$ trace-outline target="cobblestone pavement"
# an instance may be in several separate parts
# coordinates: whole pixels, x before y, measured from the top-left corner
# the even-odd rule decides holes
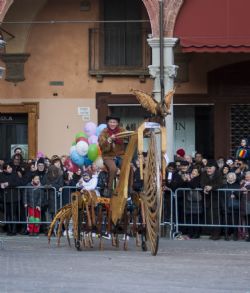
[[[64,238],[60,247],[57,247],[55,237],[49,249],[46,236],[33,237],[25,236],[7,237],[0,233],[0,238],[4,243],[2,248],[0,245],[0,266],[1,270],[0,281],[0,293],[15,292],[113,292],[119,293],[126,292],[141,292],[145,293],[172,292],[217,292],[221,293],[228,292],[250,292],[250,243],[242,241],[213,241],[205,239],[197,240],[175,240],[161,239],[159,251],[157,257],[151,256],[150,252],[143,252],[135,246],[134,239],[130,238],[128,251],[112,247],[110,242],[106,241],[104,251],[99,251],[97,242],[95,248],[76,251],[73,247],[69,248]]]

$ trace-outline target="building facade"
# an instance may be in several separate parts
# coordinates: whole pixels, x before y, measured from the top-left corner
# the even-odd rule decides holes
[[[7,44],[1,51],[1,66],[6,68],[3,78],[0,82],[0,134],[5,143],[0,151],[2,157],[9,157],[11,145],[21,144],[28,145],[29,157],[34,157],[37,151],[41,151],[50,156],[54,154],[67,154],[75,133],[82,130],[84,122],[89,120],[98,123],[104,122],[106,115],[112,113],[120,115],[123,125],[128,129],[133,129],[142,121],[145,114],[134,97],[128,90],[134,88],[157,94],[157,71],[160,56],[154,54],[159,48],[159,0],[35,0],[0,0],[1,34]],[[250,39],[247,12],[250,5],[247,0],[164,0],[164,43],[167,47],[166,55],[165,90],[172,86],[171,82],[175,78],[176,93],[173,102],[173,115],[166,125],[171,126],[167,136],[173,151],[182,146],[190,154],[199,151],[208,157],[227,156],[233,153],[235,147],[242,136],[249,136],[248,119],[250,90],[248,76]],[[175,65],[179,66],[177,77],[171,71]],[[174,58],[169,64],[172,51]],[[152,46],[154,40],[157,46]]]

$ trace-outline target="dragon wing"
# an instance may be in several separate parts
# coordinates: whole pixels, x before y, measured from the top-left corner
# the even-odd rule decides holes
[[[143,107],[150,112],[155,115],[157,114],[157,102],[148,94],[140,90],[130,89],[130,90],[136,97],[142,106]]]
[[[170,111],[170,107],[173,95],[174,95],[175,91],[175,89],[171,89],[173,90],[168,91],[166,95],[165,96],[165,102],[166,108],[168,112]]]

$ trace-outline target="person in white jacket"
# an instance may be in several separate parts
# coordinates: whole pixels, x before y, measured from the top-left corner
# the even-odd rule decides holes
[[[92,175],[88,172],[83,172],[81,179],[80,179],[76,185],[77,188],[81,188],[81,190],[95,191],[97,196],[98,196],[99,198],[100,194],[97,188],[98,178],[98,174],[92,174]]]

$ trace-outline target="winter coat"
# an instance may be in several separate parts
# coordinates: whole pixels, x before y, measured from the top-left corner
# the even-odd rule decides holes
[[[248,183],[246,183],[241,187],[244,187],[248,190],[246,191],[242,191],[241,196],[241,205],[240,207],[241,215],[250,216],[250,183],[246,182]]]
[[[78,175],[74,173],[71,180],[69,182],[69,186],[75,187],[78,182],[81,178],[81,175]]]
[[[185,201],[186,205],[185,206],[185,210],[186,214],[201,214],[203,211],[203,193],[199,190],[194,190],[200,188],[200,176],[198,176],[191,179],[191,180],[187,182],[187,188],[193,189],[188,191],[185,194]]]
[[[77,188],[79,188],[91,191],[91,190],[95,190],[97,186],[98,179],[98,175],[95,174],[91,176],[93,177],[88,181],[84,181],[82,177],[76,185]]]
[[[206,208],[209,208],[211,204],[211,199],[214,210],[217,206],[218,208],[218,199],[219,193],[218,195],[217,189],[221,188],[223,185],[223,179],[221,174],[217,169],[212,176],[210,176],[205,172],[201,174],[201,180],[200,185],[201,183],[201,187],[203,190],[205,186],[212,186],[212,190],[207,194],[204,194],[204,195],[206,202]]]
[[[124,140],[118,138],[116,139],[111,143],[108,142],[108,138],[111,137],[112,134],[116,135],[117,134],[125,131],[125,129],[118,127],[116,129],[112,130],[108,128],[105,128],[101,133],[99,136],[98,142],[102,152],[102,156],[104,159],[113,158],[117,156],[123,156],[125,151],[125,149]]]
[[[4,172],[0,174],[0,183],[4,183],[7,182],[9,186],[3,189],[0,187],[1,192],[3,201],[4,201],[7,203],[15,203],[20,201],[21,200],[21,196],[20,191],[16,188],[14,187],[21,186],[22,186],[22,179],[15,173],[8,173]]]
[[[107,186],[108,174],[109,173],[105,171],[101,171],[98,175],[97,189],[98,189],[101,195],[103,194],[104,190]]]
[[[237,209],[239,212],[239,202],[241,195],[240,197],[241,192],[236,190],[240,190],[240,184],[237,182],[230,184],[228,182],[222,186],[222,189],[226,189],[228,191],[221,191],[220,196],[220,200],[221,206],[223,213],[229,212],[229,214],[232,210],[232,209],[236,211]]]
[[[48,205],[48,209],[50,213],[55,213],[56,211],[56,207],[55,203],[57,202],[57,194],[54,189],[55,188],[57,192],[62,187],[64,182],[63,179],[63,175],[59,173],[56,169],[58,169],[54,166],[50,166],[49,169],[51,168],[52,168],[57,171],[57,176],[56,174],[52,176],[50,170],[46,174],[44,178],[44,184],[47,189],[45,193],[46,197],[47,195]],[[57,209],[59,208],[57,205]]]
[[[183,175],[185,175],[179,171],[180,172],[177,172],[173,173],[171,181],[166,180],[166,186],[172,190],[174,192],[176,189],[181,188],[188,188],[188,181],[184,181],[183,179]],[[166,174],[166,178],[168,178],[168,171]]]
[[[212,191],[214,191],[222,187],[223,183],[223,179],[221,174],[220,172],[216,170],[214,174],[211,176],[209,176],[206,172],[202,173],[200,183],[202,189],[204,189],[205,186],[212,186]]]
[[[47,171],[46,170],[42,171],[40,171],[36,170],[35,173],[35,175],[38,175],[40,179],[41,184],[43,185],[44,183],[44,179]]]
[[[24,204],[28,205],[30,207],[34,208],[38,206],[40,207],[44,207],[45,205],[45,198],[44,189],[39,186],[33,186],[32,183],[28,183],[30,184],[27,184],[28,189],[25,189],[24,198]]]

